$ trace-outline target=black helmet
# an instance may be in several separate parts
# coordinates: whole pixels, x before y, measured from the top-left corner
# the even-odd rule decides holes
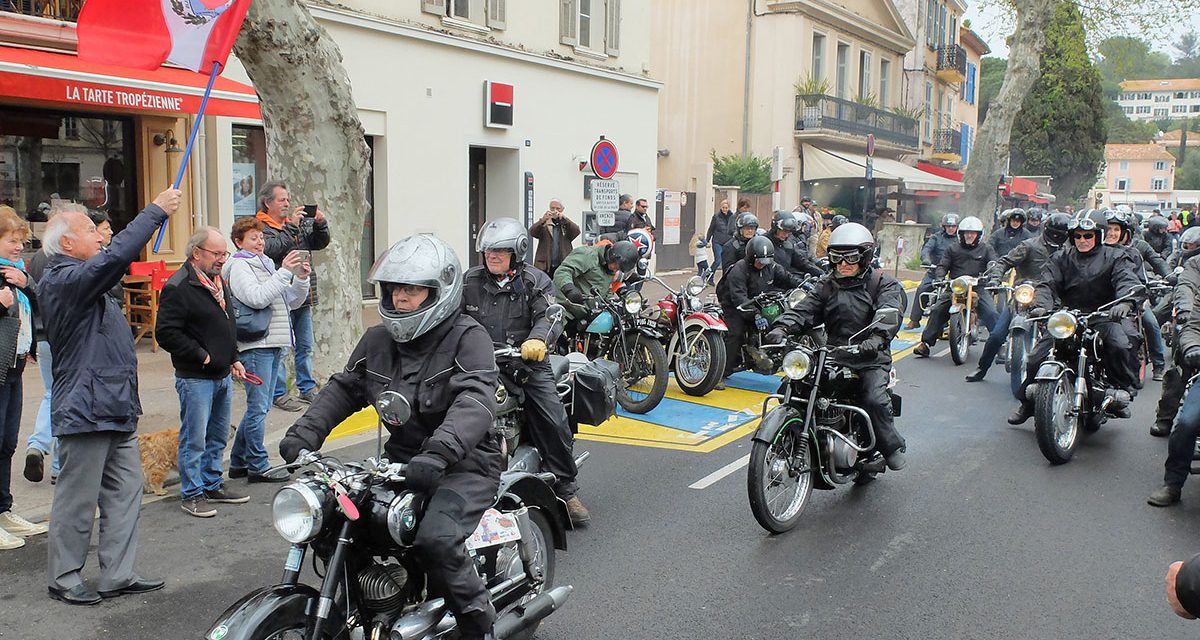
[[[951,226],[957,227],[960,220],[958,214],[952,213],[946,213],[941,218],[940,226],[943,228]]]
[[[1121,230],[1121,234],[1118,244],[1126,244],[1132,237],[1134,226],[1133,217],[1130,213],[1120,210],[1108,209],[1104,213],[1106,225],[1117,224]]]
[[[831,223],[831,229],[836,229],[840,226],[849,222],[848,218],[844,215],[838,215],[833,216]]]
[[[796,232],[799,228],[799,222],[793,212],[784,210],[779,210],[774,213],[771,223],[770,232],[774,233],[781,229],[791,232]]]
[[[760,262],[765,266],[770,265],[774,261],[775,248],[770,239],[764,236],[756,236],[748,241],[746,248],[746,260],[752,263],[756,261]]]
[[[1056,211],[1049,216],[1042,225],[1042,232],[1043,242],[1052,246],[1059,247],[1063,245],[1068,239],[1071,222],[1070,216],[1064,213]]]
[[[1146,223],[1146,228],[1148,232],[1156,234],[1162,234],[1167,232],[1169,226],[1167,220],[1159,215],[1148,219]]]
[[[1046,215],[1046,213],[1044,209],[1038,207],[1034,207],[1027,210],[1028,221],[1029,219],[1031,221],[1036,220],[1040,222],[1043,220]]]
[[[634,243],[627,240],[621,240],[606,247],[604,253],[604,265],[606,269],[608,264],[615,262],[618,264],[618,270],[622,272],[630,272],[637,264],[640,255],[637,247]]]
[[[1093,251],[1102,244],[1104,234],[1105,234],[1107,222],[1103,211],[1096,209],[1087,209],[1080,211],[1076,218],[1073,219],[1069,229],[1072,235],[1071,240],[1074,246],[1074,232],[1079,231],[1095,232],[1099,237],[1092,250]]]
[[[1023,224],[1027,220],[1027,216],[1026,212],[1022,209],[1018,208],[1013,208],[1008,213],[1007,220],[1010,221],[1014,219],[1019,220]]]
[[[737,218],[735,220],[735,228],[739,231],[745,227],[750,227],[756,229],[759,227],[758,219],[754,214],[747,212],[743,212],[738,214]]]

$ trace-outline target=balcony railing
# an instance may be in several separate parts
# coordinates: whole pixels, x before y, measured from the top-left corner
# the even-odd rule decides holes
[[[937,159],[957,161],[961,158],[961,131],[958,129],[944,128],[935,130],[934,134],[933,153],[933,157]]]
[[[69,22],[75,22],[82,7],[84,0],[0,0],[0,11]]]
[[[937,76],[947,82],[962,82],[966,77],[966,52],[960,45],[948,45],[937,48]]]
[[[831,96],[820,94],[796,95],[796,131],[818,131],[822,130],[865,137],[873,133],[878,142],[888,143],[914,150],[918,148],[918,124],[916,120],[887,111]]]

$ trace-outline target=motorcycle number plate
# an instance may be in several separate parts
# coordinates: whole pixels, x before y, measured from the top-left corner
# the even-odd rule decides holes
[[[521,535],[515,518],[510,514],[503,513],[493,509],[487,509],[474,532],[466,541],[466,547],[471,550],[507,543],[520,539]]]
[[[766,318],[761,315],[757,315],[755,318],[755,322],[756,326],[760,329],[766,329],[769,324]]]

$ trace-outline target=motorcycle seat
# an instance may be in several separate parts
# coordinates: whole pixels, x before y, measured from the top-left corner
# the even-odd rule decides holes
[[[569,370],[570,360],[565,356],[550,354],[548,360],[553,372],[555,381],[560,382],[566,378]]]

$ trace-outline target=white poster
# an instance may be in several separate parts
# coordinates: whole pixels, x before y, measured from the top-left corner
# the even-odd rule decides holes
[[[256,167],[255,163],[233,163],[233,188],[234,218],[257,214],[257,202]]]
[[[680,245],[681,217],[682,200],[680,192],[666,191],[663,198],[662,242],[669,245]]]

